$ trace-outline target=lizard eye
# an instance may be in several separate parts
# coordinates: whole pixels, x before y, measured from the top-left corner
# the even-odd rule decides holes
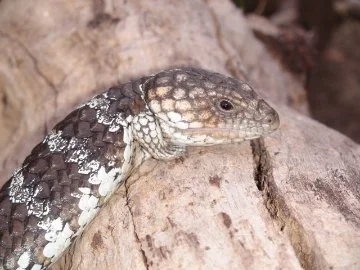
[[[226,100],[221,100],[219,104],[221,109],[225,111],[231,111],[234,107],[232,103],[230,101]]]

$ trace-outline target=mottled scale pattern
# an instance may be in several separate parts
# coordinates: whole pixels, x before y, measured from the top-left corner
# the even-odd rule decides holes
[[[139,86],[146,78],[139,81],[112,88],[103,94],[96,96],[88,103],[75,110],[53,129],[51,133],[39,144],[32,151],[23,163],[21,169],[17,170],[9,181],[1,188],[0,196],[0,269],[23,269],[41,269],[41,266],[50,264],[53,258],[61,254],[62,246],[69,244],[79,230],[84,227],[92,215],[96,213],[106,197],[112,191],[107,189],[121,172],[122,158],[126,144],[123,139],[126,123],[122,123],[128,117],[137,114],[144,109],[145,105],[140,95]],[[43,247],[47,248],[48,258],[43,253]],[[79,212],[83,214],[82,221],[79,217]],[[83,205],[79,204],[80,199]]]
[[[217,73],[195,68],[175,68],[114,87],[92,99],[71,113],[52,130],[41,143],[37,145],[0,191],[0,268],[5,270],[22,269],[38,270],[45,269],[58,259],[71,243],[79,235],[118,186],[146,159],[151,157],[164,160],[180,157],[185,153],[187,146],[204,146],[245,141],[267,135],[279,127],[279,117],[275,110],[259,97],[247,83]]]
[[[276,111],[260,98],[249,84],[224,75],[199,69],[189,69],[175,72],[163,72],[158,74],[155,80],[151,80],[147,85],[146,98],[149,108],[158,117],[164,134],[173,144],[182,145],[206,145],[244,141],[266,135],[277,129],[279,125],[279,117]],[[231,107],[223,108],[226,104]]]

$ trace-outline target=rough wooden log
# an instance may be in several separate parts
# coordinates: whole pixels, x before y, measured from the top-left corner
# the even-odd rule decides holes
[[[261,94],[277,105],[282,123],[280,130],[267,139],[241,145],[191,149],[184,159],[170,162],[148,161],[120,188],[68,254],[53,269],[241,269],[278,268],[295,269],[360,268],[360,148],[348,138],[286,107],[289,102],[297,111],[306,112],[303,86],[273,58],[253,35],[243,14],[228,1],[144,1],[78,1],[14,0],[0,2],[0,79],[1,115],[0,152],[1,180],[5,180],[10,172],[51,127],[71,109],[99,90],[120,81],[146,74],[174,65],[190,65],[203,67],[242,78],[249,78]]]

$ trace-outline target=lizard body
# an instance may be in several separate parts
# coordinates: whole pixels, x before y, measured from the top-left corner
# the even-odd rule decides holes
[[[260,99],[248,84],[223,75],[195,68],[181,68],[168,70],[111,88],[107,91],[95,97],[71,113],[52,130],[41,143],[37,145],[0,191],[0,268],[8,270],[13,269],[25,269],[38,270],[47,268],[58,259],[76,237],[80,234],[119,185],[140,165],[148,158],[165,159],[172,159],[183,155],[187,146],[200,146],[239,142],[264,136],[276,130],[279,125],[279,115],[264,100]]]

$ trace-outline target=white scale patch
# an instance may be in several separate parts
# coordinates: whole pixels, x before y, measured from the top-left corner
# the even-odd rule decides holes
[[[175,132],[175,128],[171,127],[167,121],[160,121],[160,124],[163,131],[167,134],[173,134]]]
[[[52,133],[47,136],[44,140],[44,143],[47,143],[51,152],[59,151],[63,151],[66,147],[68,143],[68,141],[62,137],[62,131],[59,131],[55,133],[53,130]]]
[[[144,140],[148,145],[151,141],[151,137],[147,135],[147,136],[144,137]]]
[[[117,132],[123,125],[123,127],[127,125],[128,124],[124,118],[123,117],[121,113],[117,113],[116,116],[108,114],[108,110],[110,106],[110,102],[107,98],[107,95],[102,94],[104,98],[94,98],[86,104],[91,108],[96,109],[96,116],[98,123],[105,124],[103,125],[109,126],[109,132]]]
[[[188,77],[187,76],[186,74],[177,74],[176,77],[177,82],[181,82],[186,81]]]
[[[12,203],[24,203],[30,201],[31,201],[31,195],[30,190],[23,187],[24,177],[22,171],[22,169],[17,169],[13,174],[11,183],[10,184],[9,193],[10,199]]]
[[[128,124],[126,120],[124,120],[124,119],[120,113],[117,113],[116,117],[113,120],[110,125],[109,130],[111,132],[115,132],[119,130],[121,126],[125,127]]]
[[[166,113],[162,112],[161,112],[157,114],[158,117],[163,120],[168,121],[169,119]]]
[[[176,101],[175,108],[178,110],[183,111],[187,111],[191,109],[191,105],[190,102],[189,102],[186,100],[178,100],[180,101]]]
[[[146,84],[148,80],[146,81],[142,84],[139,84],[139,88],[141,95],[142,99],[144,100],[145,93],[144,89],[144,85]]]
[[[248,105],[248,109],[253,110],[255,114],[255,111],[258,105],[258,101],[257,100],[253,100],[249,102]]]
[[[181,88],[178,88],[174,90],[173,97],[178,100],[181,99],[185,98],[186,94],[186,91],[185,90]]]
[[[181,121],[179,122],[177,122],[176,125],[179,129],[188,129],[189,127],[189,123]]]
[[[71,163],[81,163],[85,160],[86,160],[90,153],[91,152],[83,147],[81,148],[83,149],[79,149],[73,152],[72,153],[66,160],[66,162]]]
[[[56,260],[71,243],[71,239],[74,235],[74,231],[72,231],[68,223],[63,224],[63,222],[59,216],[57,219],[53,220],[47,219],[46,221],[42,221],[38,223],[38,227],[42,228],[45,232],[45,238],[48,242],[43,250],[43,255],[48,258],[51,258],[52,262]]]
[[[31,259],[29,252],[24,252],[19,258],[17,262],[18,266],[19,266],[18,270],[26,269],[30,263],[30,257]]]
[[[134,128],[138,131],[140,131],[141,127],[142,126],[138,123],[136,123],[135,125],[134,123]]]
[[[87,139],[79,139],[75,137],[74,137],[72,138],[71,138],[68,144],[68,145],[67,149],[69,150],[74,149],[79,146],[81,146],[82,149],[83,147],[83,143],[84,145],[87,141]]]
[[[159,101],[155,100],[153,100],[149,103],[151,110],[155,113],[157,113],[161,111],[162,109],[161,105],[160,105]]]
[[[143,128],[142,130],[144,134],[148,135],[149,131],[149,128]]]
[[[150,136],[153,138],[157,137],[158,134],[156,130],[153,130],[150,132]]]
[[[105,167],[101,167],[96,174],[94,174],[90,177],[89,182],[92,184],[98,184],[99,186],[99,194],[104,197],[107,196],[110,191],[115,188],[116,184],[116,179],[119,174],[121,174],[121,169],[119,168],[114,168],[112,169],[108,172],[106,172]]]
[[[167,113],[167,115],[170,120],[171,121],[175,123],[181,121],[182,119],[182,118],[181,114],[180,114],[176,112],[171,111]]]
[[[34,264],[30,270],[42,270],[43,269],[42,265],[38,264]]]
[[[210,89],[215,87],[216,85],[210,82],[206,81],[204,83],[205,87]]]
[[[18,266],[19,267],[15,270],[24,270],[28,269],[27,267],[29,266],[31,257],[29,252],[27,251],[20,255],[20,256],[17,262]],[[39,270],[43,269],[42,265],[38,264],[34,264],[31,268],[30,270]]]
[[[91,193],[91,189],[87,187],[79,187],[79,189],[78,187],[79,191],[83,193],[84,194],[90,195],[89,194]]]
[[[190,91],[189,96],[190,98],[194,99],[200,97],[205,97],[206,95],[205,90],[203,88],[195,87],[194,89]]]
[[[99,210],[98,205],[99,200],[98,198],[94,196],[89,194],[90,193],[90,189],[86,188],[79,188],[79,190],[83,192],[83,194],[79,201],[79,207],[82,211],[78,219],[78,224],[82,227],[84,227],[89,221],[93,219],[93,218]]]
[[[49,205],[49,201],[44,204],[33,199],[36,194],[41,191],[37,189],[33,192],[31,188],[23,186],[24,178],[22,171],[22,169],[19,169],[14,172],[11,183],[10,182],[9,195],[10,201],[13,203],[25,203],[26,205],[28,215],[34,215],[39,218],[46,216],[49,212],[50,208]]]
[[[66,162],[71,163],[76,163],[79,167],[78,172],[81,174],[87,174],[95,172],[99,169],[100,165],[100,161],[94,160],[89,161],[89,157],[91,153],[87,148],[88,138],[83,139],[79,139],[74,137],[72,138],[71,138],[68,144],[67,150],[72,150],[76,148],[78,148],[76,150],[72,152],[70,156],[67,157]]]
[[[109,126],[107,125],[111,125],[114,119],[113,116],[109,115],[107,115],[109,114],[105,111],[98,110],[96,114],[96,116],[99,124],[100,123]]]
[[[103,110],[107,110],[109,108],[110,102],[108,99],[104,98],[93,98],[86,104],[91,108]]]
[[[78,172],[81,174],[88,174],[92,172],[94,172],[98,170],[100,166],[100,162],[96,160],[92,160],[92,161],[84,163],[83,166],[80,166]]]
[[[151,121],[148,126],[149,126],[150,130],[152,130],[152,131],[156,129],[156,125],[154,121]]]
[[[140,117],[142,118],[139,118],[138,122],[139,120],[139,122],[142,126],[146,126],[148,123],[148,119],[144,117]]]
[[[44,205],[42,202],[38,202],[32,201],[31,204],[27,205],[28,215],[33,215],[40,218],[47,215],[50,211],[50,208],[49,201],[46,201]]]
[[[163,110],[166,111],[170,111],[174,110],[174,106],[175,102],[173,99],[165,99],[161,101],[161,105]]]
[[[108,166],[112,167],[116,165],[114,164],[116,164],[114,160],[112,160],[108,162]]]

